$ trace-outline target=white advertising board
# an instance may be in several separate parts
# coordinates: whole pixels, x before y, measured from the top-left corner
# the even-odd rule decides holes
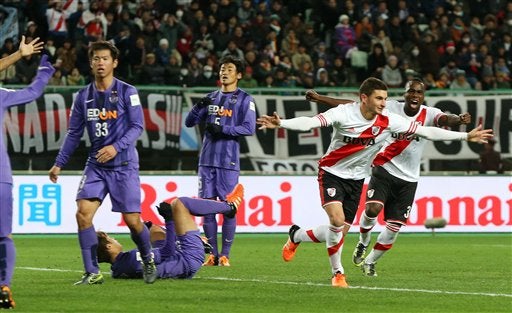
[[[443,217],[448,221],[448,225],[440,231],[451,232],[512,232],[512,178],[501,176],[429,176],[421,178],[416,195],[415,203],[409,219],[409,225],[402,230],[408,232],[424,232],[431,231],[423,226],[425,219],[433,217]],[[327,223],[328,219],[320,205],[316,176],[242,176],[239,181],[246,186],[246,197],[237,215],[237,232],[286,232],[292,223],[308,228]],[[51,183],[47,176],[35,175],[16,175],[14,178],[13,233],[76,233],[77,228],[75,218],[76,207],[75,196],[80,176],[60,176],[57,184]],[[197,192],[197,176],[141,176],[142,218],[160,224],[164,223],[154,207],[162,201],[181,196],[195,196]],[[95,229],[116,233],[127,233],[128,229],[123,224],[120,214],[111,212],[111,201],[107,197],[94,218]],[[357,232],[358,217],[356,217],[351,232]],[[375,230],[381,230],[383,222],[380,220]],[[201,218],[197,218],[197,222],[201,224]],[[362,212],[362,204],[358,213]]]

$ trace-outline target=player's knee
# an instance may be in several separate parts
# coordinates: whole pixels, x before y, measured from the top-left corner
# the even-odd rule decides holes
[[[365,208],[365,212],[368,217],[375,217],[379,214],[383,207],[382,204],[378,203],[367,203]]]

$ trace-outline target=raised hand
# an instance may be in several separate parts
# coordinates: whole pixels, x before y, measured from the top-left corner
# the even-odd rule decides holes
[[[486,143],[487,143],[489,139],[493,138],[493,130],[491,129],[482,129],[482,125],[481,124],[479,125],[468,133],[467,141],[470,142],[476,142],[481,144]]]
[[[274,129],[279,127],[281,123],[281,120],[277,113],[278,112],[274,112],[272,116],[264,115],[260,116],[256,121],[258,125],[262,125],[259,128],[260,130],[265,129]]]

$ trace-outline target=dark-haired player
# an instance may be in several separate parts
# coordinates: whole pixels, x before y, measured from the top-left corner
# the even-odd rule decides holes
[[[228,54],[220,60],[219,76],[221,84],[220,89],[210,93],[196,103],[186,117],[185,124],[188,128],[200,124],[205,124],[205,131],[198,165],[199,197],[206,199],[214,199],[225,200],[225,196],[238,183],[240,168],[240,150],[239,137],[244,136],[250,136],[255,133],[256,123],[255,103],[253,97],[238,87],[238,82],[242,77],[244,66],[243,61]],[[236,229],[236,219],[224,216],[222,227],[222,249],[219,255],[217,240],[217,222],[215,213],[204,216],[203,228],[205,235],[213,247],[213,252],[203,264],[209,266],[217,265],[230,267],[229,256]]]
[[[141,201],[138,153],[136,149],[136,142],[143,130],[143,113],[137,89],[130,85],[114,77],[114,70],[118,64],[119,50],[109,42],[99,41],[92,44],[89,50],[90,65],[94,76],[94,81],[78,92],[71,111],[67,135],[52,167],[49,172],[50,181],[56,182],[61,171],[79,144],[84,131],[87,130],[91,145],[76,198],[77,206],[76,216],[78,227],[78,236],[85,273],[75,285],[101,284],[104,280],[97,263],[96,250],[98,242],[93,223],[94,216],[107,194],[109,194],[112,204],[112,211],[121,213],[124,221],[130,230],[131,237],[139,249],[144,271],[144,281],[151,284],[157,279],[156,268],[152,257],[149,231],[140,218],[141,209],[140,205]]]
[[[158,211],[165,221],[165,231],[156,229],[157,233],[155,237],[160,236],[161,240],[154,242],[152,250],[159,278],[175,278],[188,279],[193,277],[201,267],[204,259],[204,245],[193,216],[204,216],[205,214],[218,213],[234,218],[238,207],[243,200],[244,190],[242,184],[237,184],[232,192],[226,196],[226,201],[219,201],[186,197],[180,197],[173,200],[171,204],[163,202],[158,206]],[[139,260],[139,251],[135,249],[123,252],[121,244],[104,232],[98,232],[98,261],[111,264],[112,278],[141,278],[143,270]],[[152,226],[152,230],[156,227]]]
[[[462,132],[455,132],[433,127],[425,127],[386,110],[387,88],[386,84],[377,78],[370,77],[361,84],[359,91],[360,101],[334,107],[313,117],[298,117],[282,121],[275,111],[273,116],[262,115],[257,121],[261,129],[282,127],[288,129],[306,131],[315,128],[333,126],[333,133],[330,146],[319,162],[318,180],[322,205],[328,216],[330,224],[320,226],[312,231],[307,232],[294,225],[290,228],[289,238],[283,249],[283,257],[287,262],[292,259],[299,243],[303,241],[325,241],[332,272],[332,285],[336,287],[348,287],[341,262],[341,254],[344,241],[344,230],[354,221],[364,180],[370,173],[371,161],[383,146],[387,138],[393,133],[399,133],[410,137],[415,135],[434,140],[466,140],[476,142],[483,142],[492,137],[491,130],[482,130],[480,126],[468,133]]]
[[[400,228],[406,225],[413,203],[420,172],[421,157],[426,143],[426,139],[416,136],[403,136],[395,133],[387,139],[385,147],[376,157],[373,162],[373,169],[367,192],[366,207],[360,218],[360,238],[353,254],[353,263],[357,266],[361,266],[365,275],[376,276],[375,264],[382,255],[391,248],[397,237]],[[445,113],[438,109],[424,105],[425,95],[425,84],[419,79],[412,79],[406,83],[405,88],[404,101],[388,100],[386,106],[390,112],[397,114],[422,126],[454,127],[470,123],[471,117],[469,113],[457,115]],[[380,233],[372,250],[365,259],[364,256],[371,239],[371,230],[376,225],[378,213],[384,209],[385,230]],[[311,100],[333,106],[351,101],[321,96],[310,90],[306,97]]]

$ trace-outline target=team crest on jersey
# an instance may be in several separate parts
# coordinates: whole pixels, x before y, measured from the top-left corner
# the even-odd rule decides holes
[[[110,103],[117,103],[119,99],[118,94],[116,90],[113,90],[110,95],[109,98]]]
[[[329,188],[327,189],[327,193],[330,197],[334,197],[336,194],[336,189],[334,188]]]
[[[378,126],[372,126],[372,135],[376,136],[377,135],[378,135],[380,131],[380,127]]]
[[[372,198],[374,194],[375,190],[373,189],[369,189],[367,192],[367,194],[368,198]]]
[[[229,103],[234,104],[238,103],[237,102],[237,95],[236,93],[232,95],[229,101]]]

